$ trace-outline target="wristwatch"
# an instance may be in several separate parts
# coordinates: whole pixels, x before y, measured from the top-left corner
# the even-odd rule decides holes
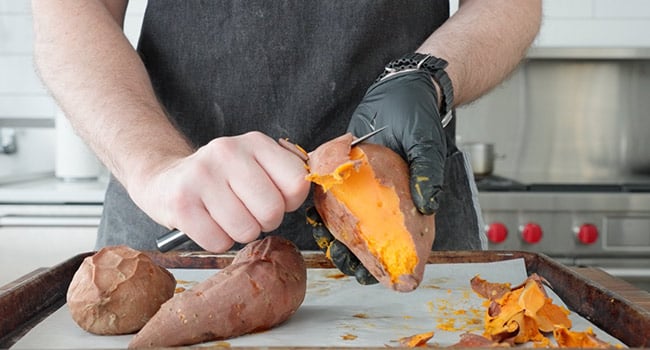
[[[443,59],[430,55],[419,53],[410,53],[387,64],[382,74],[378,77],[376,81],[380,81],[390,74],[399,72],[419,70],[427,71],[438,85],[442,94],[440,109],[440,115],[443,116],[443,126],[446,126],[451,119],[454,96],[453,95],[453,87],[450,79],[445,70],[449,63]]]

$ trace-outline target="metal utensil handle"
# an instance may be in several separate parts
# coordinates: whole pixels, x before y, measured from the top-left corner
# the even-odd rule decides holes
[[[158,250],[162,252],[166,252],[171,250],[186,242],[191,239],[185,233],[179,230],[174,229],[156,239],[156,243]]]
[[[351,142],[351,146],[354,146],[360,143],[377,134],[387,128],[387,126],[384,126],[382,127],[364,135],[356,139]]]

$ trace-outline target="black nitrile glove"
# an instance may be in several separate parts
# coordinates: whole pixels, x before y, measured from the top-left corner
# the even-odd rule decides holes
[[[435,213],[439,206],[437,197],[441,190],[443,182],[445,157],[447,152],[447,145],[437,100],[437,94],[430,74],[422,70],[401,72],[377,82],[371,86],[352,116],[348,129],[354,136],[361,136],[383,126],[389,127],[371,138],[370,142],[382,144],[394,150],[408,161],[410,169],[410,185],[412,198],[415,205],[422,214],[429,215]]]
[[[346,275],[355,277],[358,282],[363,285],[369,285],[378,283],[375,277],[371,275],[367,269],[362,265],[358,259],[346,246],[336,239],[324,225],[320,216],[314,207],[309,207],[306,213],[308,222],[312,227],[312,233],[315,240],[319,247],[339,270]]]

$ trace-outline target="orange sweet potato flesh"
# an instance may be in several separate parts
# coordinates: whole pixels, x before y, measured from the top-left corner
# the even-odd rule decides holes
[[[292,242],[279,236],[269,236],[263,239],[252,242],[237,253],[231,265],[190,289],[178,294],[161,306],[159,310],[135,336],[129,344],[129,348],[152,347],[164,347],[196,344],[208,341],[231,338],[249,333],[267,330],[287,320],[303,302],[306,291],[306,265],[300,252]]]
[[[422,279],[427,259],[430,253],[435,236],[434,216],[424,216],[415,208],[410,194],[408,165],[400,156],[388,148],[380,145],[364,143],[351,148],[352,134],[347,134],[322,145],[310,154],[308,179],[318,185],[314,190],[314,204],[325,225],[337,239],[348,247],[379,282],[392,289],[402,292],[415,290]]]
[[[592,329],[590,328],[583,332],[578,332],[569,330],[565,327],[557,327],[553,332],[554,337],[559,347],[568,348],[612,348],[612,345],[597,338]]]

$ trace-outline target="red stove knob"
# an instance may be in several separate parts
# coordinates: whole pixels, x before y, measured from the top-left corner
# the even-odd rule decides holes
[[[576,236],[579,242],[585,245],[589,245],[595,243],[598,239],[599,235],[598,230],[596,226],[592,224],[587,223],[581,225],[576,232]]]
[[[524,242],[531,244],[535,244],[541,241],[543,234],[541,226],[535,223],[530,222],[524,225],[521,229],[521,236]]]
[[[490,242],[495,243],[501,243],[505,241],[507,237],[508,233],[508,229],[503,223],[499,222],[494,222],[487,227],[486,234]]]

